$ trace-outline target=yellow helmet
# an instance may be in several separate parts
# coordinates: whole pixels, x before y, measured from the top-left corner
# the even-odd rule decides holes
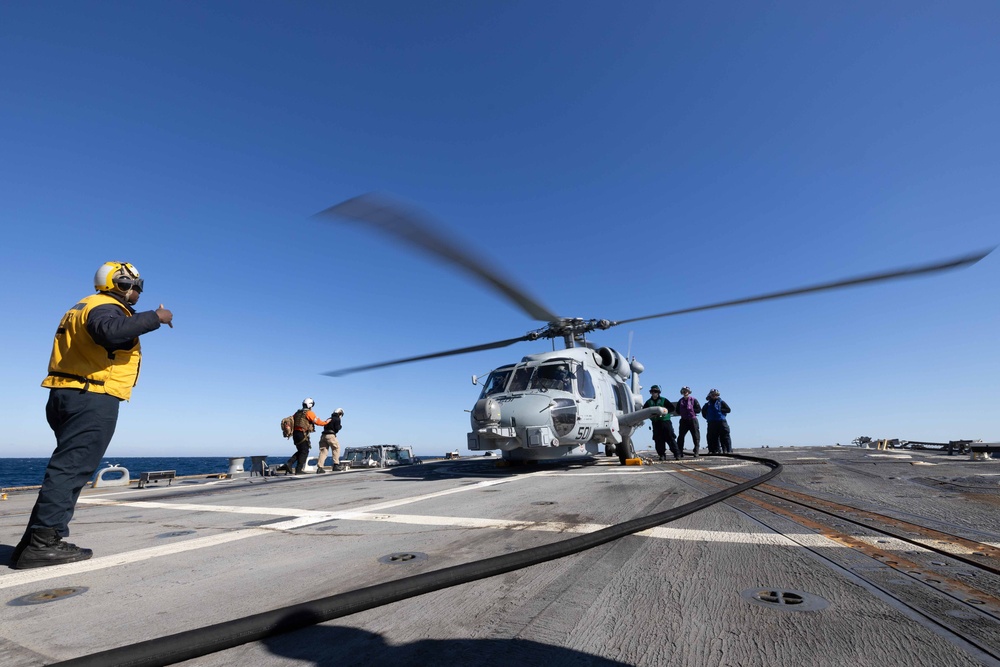
[[[136,268],[128,262],[105,262],[97,271],[94,278],[94,284],[97,292],[119,291],[124,293],[133,290],[141,294],[143,287],[143,282]]]

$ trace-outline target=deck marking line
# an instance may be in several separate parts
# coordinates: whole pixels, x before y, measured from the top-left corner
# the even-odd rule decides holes
[[[244,529],[111,555],[94,558],[81,562],[28,570],[20,570],[0,575],[0,589],[133,563],[192,550],[211,547],[243,539],[270,534],[277,530],[287,530],[324,522],[348,518],[353,515],[422,500],[527,478],[526,476],[499,480],[489,480],[475,484],[339,512],[261,508],[244,508],[237,506],[221,506],[159,503],[148,501],[127,502],[97,498],[80,498],[78,502],[97,505],[175,509],[187,509],[193,511],[216,511],[232,513],[275,514],[296,517],[287,521],[271,524],[265,527]]]
[[[465,528],[486,528],[512,530],[533,530],[549,532],[590,533],[610,526],[603,524],[570,524],[563,522],[541,522],[475,518],[420,515],[376,514],[360,514],[340,517],[344,520],[380,521],[403,524],[434,526],[451,526]],[[774,532],[756,532],[748,533],[725,531],[712,531],[665,527],[655,527],[634,534],[662,539],[693,541],[722,542],[754,544],[769,543],[787,546],[797,546],[796,541]]]

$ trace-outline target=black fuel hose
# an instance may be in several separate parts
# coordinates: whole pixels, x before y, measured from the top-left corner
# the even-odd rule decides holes
[[[56,663],[60,667],[129,667],[169,665],[292,631],[438,590],[494,576],[578,553],[638,532],[670,522],[715,504],[771,479],[781,472],[783,466],[774,460],[742,455],[728,454],[733,458],[756,462],[772,468],[766,474],[684,505],[550,544],[408,577],[204,627],[116,648]]]

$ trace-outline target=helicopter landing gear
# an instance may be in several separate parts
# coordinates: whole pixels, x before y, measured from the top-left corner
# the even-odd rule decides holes
[[[631,438],[626,438],[621,444],[616,447],[617,452],[622,466],[627,465],[627,460],[636,458],[636,457]]]
[[[608,443],[605,447],[605,455],[609,457],[614,456],[616,451],[616,445],[612,443]]]

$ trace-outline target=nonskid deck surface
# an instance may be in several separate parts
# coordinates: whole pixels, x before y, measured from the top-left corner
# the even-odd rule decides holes
[[[718,665],[898,665],[917,655],[923,665],[999,664],[1000,646],[1000,518],[1000,463],[929,452],[886,452],[848,448],[782,448],[743,451],[784,463],[784,472],[765,486],[668,524],[565,558],[442,590],[192,660],[191,665],[408,665],[441,664]],[[765,466],[716,456],[637,467],[616,465],[617,460],[503,469],[484,459],[291,478],[178,481],[172,487],[90,489],[81,496],[70,540],[95,551],[90,561],[34,570],[0,570],[0,664],[15,667],[50,663],[548,543],[691,502],[727,485],[766,473]],[[0,503],[0,561],[5,561],[25,522],[35,494],[16,492]]]

